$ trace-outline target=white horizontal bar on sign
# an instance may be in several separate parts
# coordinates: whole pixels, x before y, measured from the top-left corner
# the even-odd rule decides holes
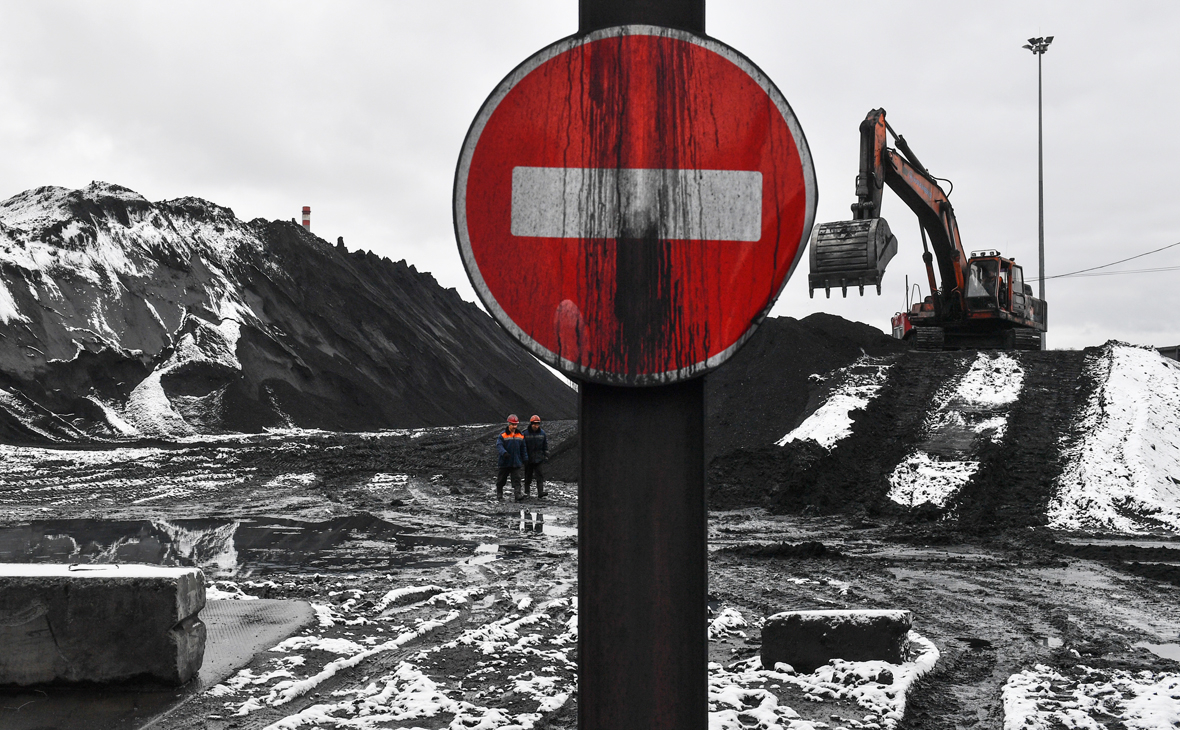
[[[637,238],[650,236],[653,230],[660,240],[758,241],[762,236],[762,176],[760,172],[715,170],[515,167],[512,176],[511,231],[514,236],[565,238]]]

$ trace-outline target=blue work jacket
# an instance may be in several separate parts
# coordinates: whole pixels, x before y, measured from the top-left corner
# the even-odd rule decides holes
[[[522,467],[528,458],[526,444],[523,434],[518,431],[510,433],[506,430],[499,435],[497,442],[498,464],[499,468],[513,468]]]

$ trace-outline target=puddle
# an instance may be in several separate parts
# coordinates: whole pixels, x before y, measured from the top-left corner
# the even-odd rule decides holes
[[[553,537],[562,537],[577,536],[577,528],[560,525],[545,521],[545,516],[543,512],[527,510],[521,510],[516,526],[518,532],[526,534],[542,534]]]
[[[172,565],[197,565],[212,577],[261,575],[275,570],[317,572],[389,569],[393,567],[425,567],[450,565],[473,554],[477,541],[415,534],[411,528],[390,523],[368,514],[357,514],[314,523],[280,518],[253,518],[237,520],[50,520],[0,527],[0,562],[85,563],[115,562]]]
[[[1155,644],[1147,642],[1138,642],[1132,646],[1144,648],[1159,657],[1176,661],[1180,661],[1180,644],[1174,643]]]
[[[1000,556],[980,552],[976,552],[969,548],[958,550],[942,548],[927,548],[900,546],[884,546],[874,545],[869,549],[858,554],[862,557],[887,558],[900,560],[909,559],[952,562],[957,561],[995,561],[1000,560]]]

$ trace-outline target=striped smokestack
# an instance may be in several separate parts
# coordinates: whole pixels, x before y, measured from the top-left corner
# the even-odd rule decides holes
[[[303,206],[302,211],[302,224],[306,229],[310,230],[311,220],[311,210],[310,206]]]

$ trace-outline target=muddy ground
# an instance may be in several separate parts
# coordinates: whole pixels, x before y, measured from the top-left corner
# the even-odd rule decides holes
[[[545,501],[496,502],[491,484],[491,443],[496,426],[375,434],[288,433],[116,450],[65,451],[0,447],[0,561],[115,561],[201,564],[220,591],[269,598],[300,598],[318,606],[319,621],[210,691],[190,695],[152,728],[395,727],[502,726],[528,716],[537,728],[576,727],[576,485],[554,482]],[[1158,537],[1149,542],[1055,533],[1033,525],[986,534],[956,531],[918,516],[847,512],[828,516],[775,515],[758,506],[710,513],[710,606],[715,616],[734,608],[749,626],[717,633],[710,658],[725,667],[759,652],[759,619],[782,610],[822,608],[903,608],[913,611],[915,629],[937,646],[942,658],[912,691],[902,728],[1002,728],[1001,688],[1011,675],[1035,664],[1178,671],[1180,664],[1138,645],[1151,643],[1161,655],[1180,648],[1180,542]],[[806,698],[785,685],[771,690],[805,718],[832,727],[881,727],[887,723],[845,700]],[[0,727],[18,727],[19,710],[0,700]],[[556,445],[572,434],[572,422],[547,426]]]

